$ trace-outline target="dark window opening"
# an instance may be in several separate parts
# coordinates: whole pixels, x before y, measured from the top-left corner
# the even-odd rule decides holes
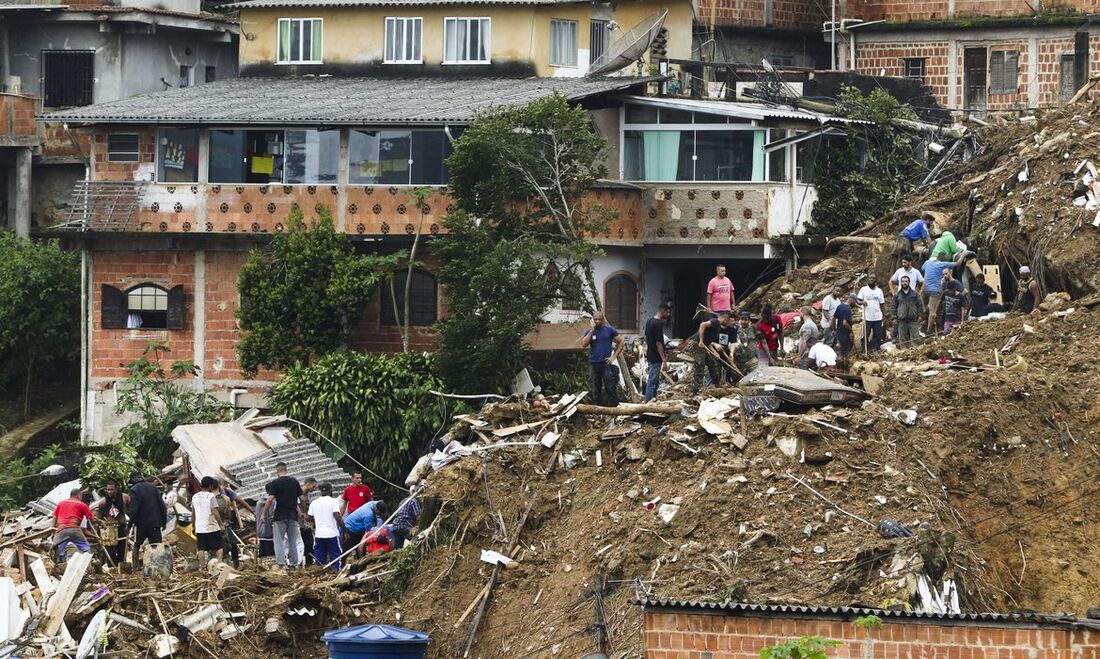
[[[250,183],[255,184],[282,183],[284,160],[284,131],[210,129],[209,135],[209,183]]]
[[[94,51],[42,51],[43,71],[43,102],[45,107],[58,108],[89,105],[93,102],[94,66]]]
[[[108,135],[107,140],[107,159],[111,162],[137,162],[139,159],[139,147],[140,139],[138,134],[117,134],[113,133]]]
[[[421,270],[414,270],[410,290],[410,326],[431,326],[436,322],[438,309],[437,280],[432,274]],[[388,283],[382,285],[380,316],[380,323],[384,326],[396,326],[404,324],[404,296],[406,273],[402,272],[394,275],[392,293]]]
[[[992,51],[990,57],[990,93],[1001,94],[1013,94],[1018,92],[1018,69],[1019,51]]]
[[[184,301],[183,285],[178,285],[170,289],[147,283],[136,286],[125,292],[107,284],[101,286],[101,326],[105,329],[165,329],[174,330],[183,329]]]
[[[1059,78],[1059,100],[1062,102],[1067,102],[1073,97],[1076,92],[1075,78],[1074,73],[1075,69],[1076,59],[1074,54],[1064,54],[1060,56],[1059,65],[1060,65]]]
[[[150,285],[144,285],[132,289],[127,292],[127,313],[126,328],[131,329],[166,329],[168,312],[168,292],[161,287]]]
[[[619,330],[636,330],[638,326],[638,286],[634,278],[627,274],[618,274],[608,279],[605,285],[605,311],[607,322],[613,327]]]
[[[204,79],[205,83],[210,83],[216,80],[216,66],[205,66],[205,75]]]
[[[903,76],[911,79],[924,80],[926,73],[926,58],[908,57],[910,58],[903,58]]]
[[[794,59],[792,55],[771,54],[767,58],[768,62],[774,66],[783,67],[790,67],[794,66]]]
[[[590,62],[595,63],[606,53],[610,38],[609,21],[595,19],[590,21]]]
[[[181,88],[189,87],[192,83],[192,73],[193,67],[188,65],[180,65],[179,70],[179,82],[178,86]]]

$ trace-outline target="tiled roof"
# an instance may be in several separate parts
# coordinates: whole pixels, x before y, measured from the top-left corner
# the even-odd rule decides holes
[[[315,478],[319,484],[329,482],[337,491],[350,482],[350,476],[330,458],[311,440],[303,439],[277,445],[267,450],[235,463],[223,467],[240,486],[236,493],[245,499],[254,500],[264,492],[265,485],[275,478],[275,465],[279,462],[286,462],[288,474],[301,482],[310,477]]]
[[[319,77],[315,78],[238,78],[70,109],[41,116],[40,120],[80,123],[292,125],[354,125],[422,123],[433,124],[466,123],[478,112],[495,106],[521,105],[557,91],[574,101],[590,96],[631,89],[658,78],[606,77],[602,78],[364,78]]]
[[[542,5],[577,4],[583,0],[249,0],[227,6],[238,9],[259,8],[328,7],[413,6],[474,5]]]
[[[848,607],[759,604],[740,602],[728,602],[722,603],[665,599],[634,600],[634,603],[649,609],[712,612],[727,612],[733,614],[751,614],[767,617],[794,617],[851,618],[870,615],[874,615],[885,620],[894,619],[935,622],[990,623],[1000,625],[1010,625],[1095,626],[1098,621],[1079,619],[1069,614],[1042,614],[1031,612],[1007,613],[936,613]]]

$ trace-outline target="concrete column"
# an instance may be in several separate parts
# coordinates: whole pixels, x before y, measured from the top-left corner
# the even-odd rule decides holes
[[[197,170],[198,190],[195,220],[195,231],[206,231],[207,215],[208,177],[209,157],[209,129],[202,127],[199,131],[198,165]]]
[[[950,37],[948,42],[947,83],[947,93],[946,104],[948,108],[957,108],[961,107],[959,92],[960,86],[958,66],[958,46],[956,38]]]
[[[194,283],[193,306],[193,363],[200,368],[195,381],[195,387],[199,392],[204,388],[206,367],[205,362],[205,309],[206,305],[205,286],[206,277],[205,266],[205,250],[196,250],[194,256]]]
[[[337,181],[337,206],[335,214],[336,230],[342,233],[347,232],[346,223],[347,191],[349,179],[349,164],[350,160],[349,149],[350,129],[342,128],[340,132]]]
[[[1040,90],[1038,74],[1039,66],[1039,46],[1037,37],[1030,37],[1028,41],[1028,60],[1027,81],[1028,108],[1037,108],[1040,101]]]
[[[31,180],[32,158],[30,148],[17,148],[14,155],[14,166],[10,172],[9,201],[8,213],[17,236],[29,238],[31,226]]]

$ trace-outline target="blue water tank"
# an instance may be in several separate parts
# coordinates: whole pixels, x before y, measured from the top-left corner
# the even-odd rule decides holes
[[[322,639],[327,645],[330,659],[423,659],[430,640],[429,634],[394,626],[375,624],[366,624],[333,630],[324,634]]]

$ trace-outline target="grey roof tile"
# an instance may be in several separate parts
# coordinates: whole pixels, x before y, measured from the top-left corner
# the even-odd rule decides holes
[[[518,105],[558,92],[573,100],[606,93],[626,90],[660,78],[604,77],[600,78],[362,78],[321,77],[317,78],[238,78],[70,109],[41,116],[40,120],[85,123],[264,125],[364,125],[420,123],[441,125],[466,123],[478,112],[497,106]]]
[[[304,439],[277,445],[270,450],[261,452],[240,461],[223,467],[239,485],[238,495],[246,499],[254,500],[264,492],[265,485],[275,478],[275,465],[279,462],[286,462],[288,474],[301,482],[310,477],[315,478],[319,484],[327,482],[333,484],[334,489],[339,489],[342,485],[350,482],[350,475],[337,465],[333,460],[323,453],[317,445],[310,440]]]
[[[578,0],[248,0],[244,2],[235,3],[227,6],[239,9],[258,8],[328,7],[408,6],[478,5],[538,5],[579,4]]]

